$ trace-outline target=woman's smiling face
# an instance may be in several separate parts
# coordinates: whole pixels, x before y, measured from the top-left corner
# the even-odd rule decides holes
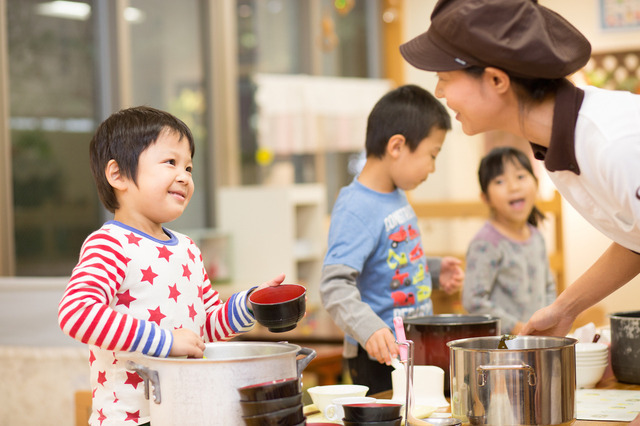
[[[444,98],[448,107],[454,111],[456,120],[460,122],[465,133],[471,135],[497,129],[499,123],[501,100],[491,83],[491,76],[486,73],[476,76],[464,71],[437,72],[438,82],[435,89],[435,97]]]

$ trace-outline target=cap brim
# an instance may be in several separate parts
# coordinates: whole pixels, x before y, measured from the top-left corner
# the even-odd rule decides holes
[[[400,46],[400,51],[405,60],[415,67],[422,70],[439,72],[459,70],[471,66],[471,64],[458,60],[452,55],[448,53],[433,42],[432,37],[428,31],[401,45]]]

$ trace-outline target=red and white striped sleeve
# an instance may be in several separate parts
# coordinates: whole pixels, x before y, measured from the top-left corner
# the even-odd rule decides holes
[[[207,276],[205,274],[205,282],[203,286],[203,295],[205,306],[207,313],[207,320],[205,328],[207,341],[223,341],[231,338],[238,334],[251,330],[255,324],[255,320],[252,314],[248,310],[246,306],[246,300],[248,291],[244,291],[233,294],[226,302],[222,302],[219,298],[218,292],[213,289]]]
[[[172,336],[170,331],[162,329],[152,322],[137,319],[132,316],[114,310],[110,305],[125,277],[125,269],[128,260],[124,254],[122,246],[118,240],[105,231],[99,230],[90,235],[85,241],[81,250],[80,259],[74,270],[58,307],[58,319],[61,329],[71,337],[84,343],[94,345],[107,350],[120,351],[139,351],[149,355],[165,357],[169,354],[172,343]]]

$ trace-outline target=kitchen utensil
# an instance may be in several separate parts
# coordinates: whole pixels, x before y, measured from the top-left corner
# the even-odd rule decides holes
[[[402,404],[392,403],[384,403],[370,402],[368,403],[348,403],[343,405],[344,413],[344,419],[349,421],[368,422],[374,422],[394,420],[400,417],[400,411],[402,407]]]
[[[398,417],[398,418],[390,420],[380,421],[365,422],[359,421],[351,421],[344,419],[342,424],[345,426],[400,426],[402,423],[402,417]]]
[[[607,363],[603,363],[598,365],[576,365],[576,387],[579,389],[587,389],[594,388],[603,376],[607,366]]]
[[[497,349],[501,337],[489,336],[456,340],[448,343],[451,351],[451,414],[465,423],[482,424],[556,425],[569,424],[575,420],[575,347],[576,339],[540,336],[518,336],[509,342],[509,349]]]
[[[268,426],[291,425],[296,425],[305,420],[303,412],[303,404],[298,405],[273,412],[252,416],[246,416],[242,418],[247,426]]]
[[[187,418],[189,426],[230,425],[239,425],[243,423],[238,388],[252,384],[293,377],[299,378],[301,373],[307,365],[316,355],[314,350],[287,343],[245,342],[218,342],[205,344],[204,359],[170,358],[161,358],[131,353],[123,354],[122,358],[129,369],[137,372],[144,379],[147,398],[151,396],[150,409],[151,423],[155,426],[173,426],[183,424]],[[150,396],[150,384],[154,390]],[[298,355],[305,355],[297,360]]]
[[[331,404],[334,399],[342,397],[364,397],[369,389],[367,386],[350,384],[339,384],[337,385],[327,385],[311,387],[307,391],[313,402],[320,412],[324,413],[328,405]]]
[[[296,377],[295,377],[293,378],[280,379],[258,384],[253,384],[238,388],[241,401],[261,401],[294,396],[301,392],[300,380]]]
[[[429,422],[435,426],[461,426],[462,422],[458,419],[451,417],[431,417],[424,419]]]
[[[437,366],[413,365],[413,383],[414,401],[417,406],[432,407],[437,408],[448,407],[449,403],[444,396],[444,381],[445,373],[443,369]],[[403,365],[398,362],[391,365],[395,368],[392,372],[392,378],[393,400],[403,403],[405,399],[406,375]]]
[[[613,372],[617,380],[621,382],[628,383],[640,384],[640,311],[630,311],[628,312],[619,312],[610,315],[611,335],[611,364]]]
[[[409,425],[430,425],[430,423],[415,418],[413,414],[413,408],[414,402],[412,386],[413,376],[413,356],[414,358],[413,342],[406,339],[404,331],[403,319],[400,317],[395,317],[393,321],[396,334],[397,343],[401,346],[400,350],[401,362],[405,362],[406,378],[405,422]],[[403,345],[406,349],[404,352],[402,349]],[[402,359],[402,355],[407,358]]]
[[[306,308],[306,290],[304,286],[293,284],[283,284],[276,286],[271,286],[252,292],[249,297],[253,312],[257,322],[268,328],[272,332],[284,332],[294,329],[299,321],[303,318]]]
[[[416,318],[404,319],[404,326],[406,333],[406,338],[413,341],[415,354],[414,365],[437,365],[445,371],[444,386],[445,396],[450,394],[450,354],[447,342],[464,338],[484,336],[496,336],[500,334],[500,319],[488,315],[442,314]]]
[[[330,420],[335,421],[339,421],[346,416],[345,415],[343,405],[347,404],[366,403],[376,402],[376,399],[372,397],[345,397],[337,398],[333,399],[331,403],[325,408],[324,413],[324,417]]]
[[[253,416],[281,410],[299,405],[302,401],[302,393],[299,393],[292,396],[274,399],[255,401],[240,401],[240,404],[243,416]]]

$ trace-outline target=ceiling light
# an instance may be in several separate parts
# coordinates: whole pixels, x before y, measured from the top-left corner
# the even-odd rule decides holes
[[[91,7],[88,3],[60,0],[56,0],[44,3],[41,3],[36,6],[36,13],[43,16],[80,20],[84,21],[88,19],[91,13]],[[124,19],[129,22],[134,23],[139,23],[144,21],[144,13],[139,9],[131,7],[126,7],[124,13]]]

